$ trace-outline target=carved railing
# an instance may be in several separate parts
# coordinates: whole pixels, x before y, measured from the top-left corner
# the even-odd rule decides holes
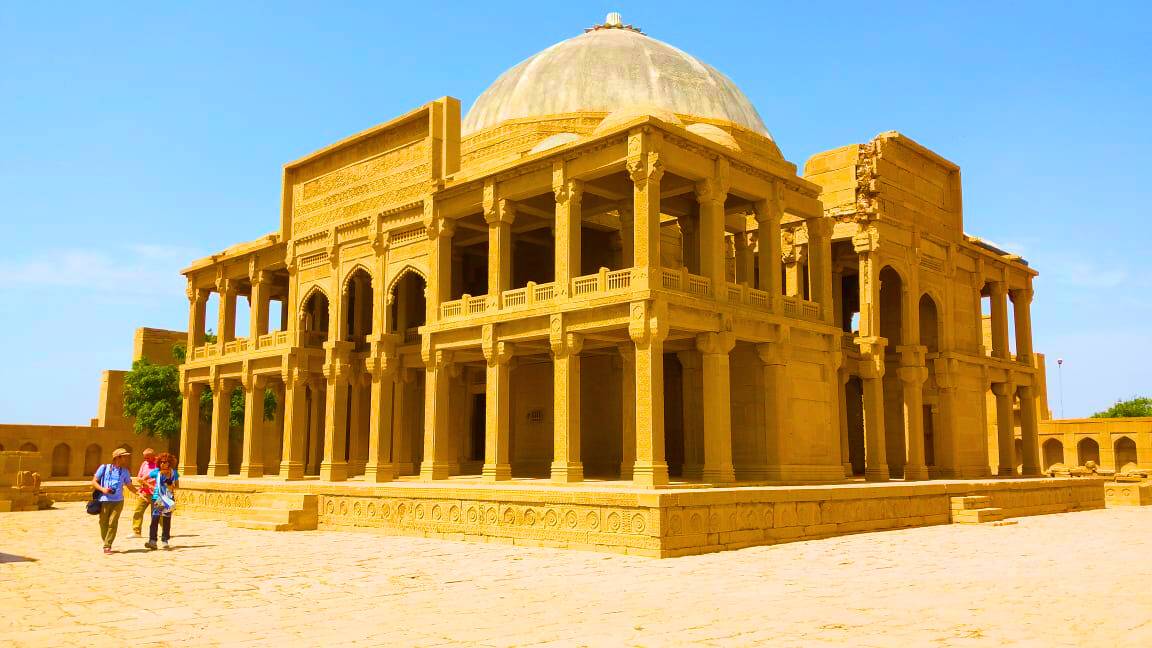
[[[238,338],[224,343],[223,354],[218,343],[206,344],[192,348],[188,358],[189,361],[201,360],[242,353],[248,351],[258,351],[282,349],[290,347],[290,337],[288,331],[274,331],[254,338]],[[305,345],[320,346],[327,337],[325,332],[306,332],[301,335]],[[319,341],[310,341],[310,336]]]
[[[660,270],[660,288],[682,292],[702,297],[712,296],[711,280],[705,277],[691,274],[683,267],[677,270],[664,268]]]
[[[413,327],[407,329],[404,333],[404,343],[406,344],[417,343],[421,341],[419,329],[418,327]]]
[[[578,296],[612,292],[626,290],[631,287],[631,268],[611,272],[604,266],[595,274],[578,277],[573,279],[571,284],[570,295],[574,297]]]

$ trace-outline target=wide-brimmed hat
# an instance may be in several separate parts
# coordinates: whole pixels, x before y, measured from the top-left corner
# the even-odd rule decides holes
[[[112,454],[112,458],[114,459],[118,458],[122,456],[130,456],[131,454],[129,451],[123,448],[117,448]]]

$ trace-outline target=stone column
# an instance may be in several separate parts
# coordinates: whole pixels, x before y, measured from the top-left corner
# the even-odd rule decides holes
[[[635,222],[634,209],[632,204],[629,203],[621,206],[618,210],[620,221],[621,266],[624,268],[631,267],[634,262],[634,234]]]
[[[636,395],[635,380],[636,376],[635,361],[635,347],[629,344],[619,346],[621,364],[622,410],[621,414],[622,448],[620,474],[621,480],[631,480],[633,475],[633,468],[636,458],[636,424],[635,409]]]
[[[349,476],[358,475],[366,464],[367,456],[367,438],[366,429],[370,408],[370,377],[358,369],[350,374],[349,387],[349,414],[346,452]],[[369,385],[364,385],[367,377]]]
[[[268,333],[269,329],[269,311],[271,279],[268,273],[264,271],[258,271],[250,276],[251,285],[250,304],[250,329],[249,334],[250,344],[255,345],[257,338]]]
[[[369,429],[368,456],[365,468],[365,481],[380,483],[390,481],[394,478],[393,435],[393,409],[395,380],[397,367],[396,340],[390,336],[381,336],[373,344],[369,370],[371,374],[371,401],[369,417]]]
[[[1033,297],[1033,291],[1030,287],[1025,289],[1018,289],[1010,291],[1010,296],[1013,303],[1013,308],[1016,343],[1016,361],[1032,367],[1033,359],[1032,329],[1030,308]]]
[[[787,374],[787,368],[790,352],[790,333],[786,327],[780,327],[776,340],[757,345],[757,353],[762,366],[764,385],[764,446],[766,450],[765,462],[767,466],[767,476],[771,479],[783,479],[784,467],[787,457],[787,447],[791,429],[790,392]]]
[[[409,385],[416,380],[416,374],[413,370],[398,366],[393,387],[392,433],[393,437],[393,459],[394,469],[397,474],[414,474],[418,472],[413,453],[413,441],[407,419],[407,412],[413,409],[409,393]]]
[[[996,398],[998,465],[997,476],[1004,477],[1010,477],[1015,476],[1013,401],[1015,387],[1010,383],[993,383],[991,388]]]
[[[236,295],[234,281],[227,279],[221,279],[216,282],[219,299],[219,306],[217,340],[219,345],[219,352],[223,356],[225,343],[234,339],[235,335]]]
[[[659,134],[654,131],[645,131],[641,129],[629,134],[627,168],[633,187],[634,220],[633,225],[633,266],[641,271],[634,275],[633,290],[643,290],[654,284],[658,285],[660,281],[652,281],[658,274],[661,263],[660,182],[663,172],[663,165],[659,158]]]
[[[902,386],[907,459],[904,468],[904,481],[926,480],[929,476],[925,462],[923,416],[923,386],[927,378],[927,369],[923,364],[924,360],[925,346],[904,346],[898,348],[901,358],[901,365],[897,370]]]
[[[580,354],[583,339],[578,334],[564,333],[561,327],[559,335],[553,335],[550,341],[553,361],[554,427],[554,454],[551,469],[551,481],[564,483],[583,481],[583,466],[581,458],[581,391]],[[554,323],[560,322],[560,316],[553,316]]]
[[[427,229],[430,242],[429,251],[429,277],[426,307],[426,321],[430,323],[439,320],[440,304],[451,299],[451,274],[452,240],[456,225],[455,221],[439,217]],[[406,329],[397,329],[402,335]],[[399,325],[407,322],[398,322]]]
[[[860,348],[863,356],[861,364],[861,373],[865,430],[865,480],[870,481],[888,481],[890,476],[886,458],[886,435],[884,423],[884,411],[883,378],[885,369],[884,350],[887,341],[883,338],[864,338],[858,337],[855,341]]]
[[[453,460],[449,453],[450,439],[450,373],[452,369],[452,360],[450,352],[441,350],[431,350],[423,357],[426,367],[424,456],[419,476],[423,480],[437,480],[449,477]]]
[[[704,464],[702,477],[705,482],[726,483],[735,481],[732,453],[731,407],[730,388],[730,353],[735,343],[735,338],[731,332],[697,334],[696,345],[702,356],[703,405],[704,409]]]
[[[840,444],[841,460],[844,476],[850,478],[854,476],[853,467],[851,461],[849,430],[847,415],[847,402],[846,383],[851,379],[851,375],[845,368],[840,368],[837,372],[837,378],[836,397],[838,401],[838,422],[840,434]]]
[[[581,246],[581,207],[583,184],[580,180],[564,178],[563,163],[557,163],[558,169],[554,171],[555,219],[555,282],[559,293],[567,295],[570,289],[571,280],[581,274],[582,251]]]
[[[243,436],[243,450],[240,476],[248,478],[262,477],[264,473],[263,460],[263,443],[264,395],[266,387],[266,381],[265,377],[249,373],[243,377],[245,408]]]
[[[192,349],[204,344],[206,321],[206,303],[210,293],[203,289],[193,289],[190,284],[186,292],[190,305],[187,345],[187,359],[192,359]]]
[[[691,274],[701,274],[701,246],[699,234],[699,210],[697,214],[685,216],[678,219],[681,235],[682,264]]]
[[[1038,429],[1034,391],[1031,386],[1018,386],[1017,393],[1020,405],[1020,412],[1022,439],[1022,475],[1028,477],[1041,477],[1041,468],[1039,462],[1039,452]]]
[[[485,457],[482,473],[484,481],[506,481],[511,479],[510,448],[510,397],[511,393],[510,378],[511,362],[514,352],[514,346],[510,343],[495,340],[493,328],[489,325],[484,327],[482,343],[486,363],[485,428]]]
[[[736,279],[736,283],[743,284],[749,287],[754,287],[755,280],[754,265],[754,258],[748,232],[737,232],[734,236]]]
[[[959,464],[959,450],[955,433],[955,369],[949,365],[956,362],[943,358],[933,359],[934,367],[934,378],[939,398],[938,412],[933,429],[936,442],[935,462],[937,471],[942,478],[957,478],[957,468]]]
[[[860,314],[859,323],[859,338],[868,339],[880,339],[879,312],[879,280],[880,262],[878,250],[878,234],[873,230],[869,229],[856,234],[852,239],[855,252],[858,256],[859,270],[858,269]]]
[[[324,413],[327,397],[323,382],[319,380],[312,380],[307,384],[311,394],[308,417],[308,431],[306,439],[307,455],[306,473],[319,474],[320,464],[322,459],[321,454],[322,443],[324,432]]]
[[[837,324],[833,302],[833,291],[831,253],[832,220],[826,216],[807,220],[809,261],[808,268],[808,276],[810,288],[810,300],[820,304],[822,320],[830,324]]]
[[[666,485],[669,480],[665,452],[663,345],[667,333],[666,314],[657,315],[654,311],[655,306],[648,302],[634,302],[631,307],[632,316],[629,326],[629,333],[635,345],[635,360],[634,364],[636,459],[633,468],[633,481],[636,486],[650,487]]]
[[[1005,285],[1001,280],[989,283],[991,304],[991,310],[992,356],[1001,359],[1009,359],[1009,351],[1007,317],[1007,306]]]
[[[704,467],[704,421],[705,417],[704,392],[701,357],[699,351],[695,349],[676,353],[681,365],[684,448],[684,462],[682,468],[682,477],[687,480],[702,480]]]
[[[182,406],[180,456],[181,470],[184,474],[193,475],[199,474],[203,467],[198,466],[197,462],[200,428],[200,403],[205,386],[201,383],[186,382],[184,386]]]
[[[282,446],[283,450],[280,468],[280,477],[285,480],[301,480],[304,475],[309,413],[306,396],[306,382],[299,370],[294,369],[283,372],[284,396],[284,417]]]
[[[212,427],[210,456],[207,474],[211,476],[227,476],[229,473],[228,454],[232,389],[235,383],[230,379],[217,378],[212,385],[213,398],[212,405]]]
[[[488,225],[488,291],[490,304],[500,305],[503,292],[510,289],[512,278],[512,267],[511,226],[515,219],[514,204],[507,200],[499,200],[491,203],[485,202],[485,220]]]
[[[758,226],[759,268],[759,289],[770,294],[772,311],[778,311],[780,305],[781,277],[780,221],[783,213],[781,200],[776,197],[755,202],[755,214]],[[778,193],[778,187],[773,193]]]
[[[324,455],[320,468],[320,478],[324,481],[346,481],[348,474],[348,466],[346,456],[346,444],[348,429],[348,411],[350,384],[352,377],[348,361],[351,344],[346,341],[326,342],[327,356],[324,372],[327,383],[325,406],[324,445]]]
[[[695,194],[699,205],[700,221],[700,274],[710,280],[714,297],[721,301],[727,301],[725,217],[724,205],[728,193],[726,162],[718,165],[714,175],[696,183]]]

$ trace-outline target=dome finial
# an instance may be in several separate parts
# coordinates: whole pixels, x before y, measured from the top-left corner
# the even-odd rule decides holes
[[[643,33],[640,29],[630,24],[623,24],[622,17],[619,12],[609,12],[603,23],[586,29],[584,33],[606,29],[619,29],[631,31],[638,33]]]

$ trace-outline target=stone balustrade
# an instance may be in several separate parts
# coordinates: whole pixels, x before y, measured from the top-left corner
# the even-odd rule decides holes
[[[261,336],[252,341],[248,338],[239,338],[226,342],[221,355],[218,343],[211,343],[192,348],[187,359],[193,361],[238,354],[249,351],[282,350],[290,347],[290,337],[288,331],[275,331]],[[310,346],[319,346],[326,337],[327,333],[319,332],[304,333],[305,336],[319,336],[319,341]]]

